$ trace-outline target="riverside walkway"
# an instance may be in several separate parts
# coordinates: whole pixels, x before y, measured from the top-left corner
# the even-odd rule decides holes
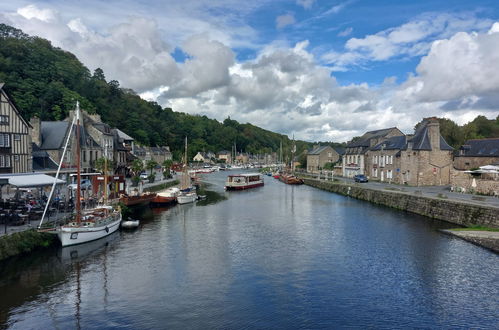
[[[442,186],[422,186],[416,187],[412,186],[400,185],[386,182],[370,181],[366,183],[356,183],[352,178],[336,177],[335,175],[334,179],[344,183],[376,190],[385,191],[390,191],[433,198],[443,198],[450,201],[464,202],[476,205],[496,207],[499,208],[499,198],[493,196],[473,195],[475,194],[453,192],[450,185]],[[308,175],[301,175],[302,177],[320,181],[332,181],[330,176],[325,179],[324,175],[319,179],[317,175],[312,176]]]

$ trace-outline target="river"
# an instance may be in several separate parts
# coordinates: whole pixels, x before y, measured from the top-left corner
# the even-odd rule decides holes
[[[171,329],[308,328],[495,328],[499,323],[499,256],[487,250],[441,233],[437,229],[451,227],[445,223],[304,186],[289,186],[267,176],[265,186],[247,191],[224,192],[223,185],[227,172],[203,175],[210,191],[205,201],[158,210],[141,210],[141,227],[134,231],[120,231],[103,240],[65,249],[55,248],[0,263],[0,328],[17,329],[148,329],[167,328]]]

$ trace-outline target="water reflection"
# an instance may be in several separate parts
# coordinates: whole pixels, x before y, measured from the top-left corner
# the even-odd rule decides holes
[[[224,173],[205,176],[207,200],[158,210],[142,209],[132,216],[141,218],[141,226],[135,231],[117,233],[105,240],[79,246],[42,252],[3,264],[0,270],[0,327],[19,328],[217,328],[323,328],[344,327],[425,328],[494,327],[499,322],[497,297],[499,290],[494,281],[499,274],[497,255],[465,242],[440,234],[436,229],[448,226],[441,222],[432,222],[425,218],[317,190],[306,186],[289,186],[268,178],[264,187],[238,192],[223,192]]]

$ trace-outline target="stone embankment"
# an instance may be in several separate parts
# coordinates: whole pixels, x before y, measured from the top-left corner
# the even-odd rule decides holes
[[[496,253],[499,253],[499,232],[486,231],[462,230],[441,230],[446,234],[461,238],[474,244],[484,247],[493,251]]]
[[[324,190],[344,195],[382,205],[422,215],[467,227],[478,226],[493,228],[499,228],[499,208],[491,206],[478,205],[473,203],[442,198],[435,198],[399,191],[372,189],[358,184],[324,181],[312,179],[304,179],[305,184]]]

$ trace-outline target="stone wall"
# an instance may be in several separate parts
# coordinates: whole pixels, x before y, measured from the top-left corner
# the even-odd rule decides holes
[[[489,165],[494,164],[499,164],[499,157],[475,157],[459,156],[455,156],[454,159],[453,164],[456,169],[465,170],[469,170],[473,168],[478,168],[481,166]]]
[[[430,198],[401,192],[389,191],[384,191],[366,188],[359,185],[320,181],[308,179],[304,179],[305,184],[324,190],[333,192],[378,204],[422,215],[460,225],[467,226],[475,226],[477,225],[494,228],[499,228],[499,208],[481,206],[463,202],[459,202],[443,199]]]
[[[494,174],[482,174],[479,176],[472,176],[471,174],[462,172],[462,171],[453,170],[451,174],[451,183],[455,190],[455,191],[459,191],[464,190],[464,192],[472,193],[472,192],[480,194],[495,196],[499,196],[499,175],[494,178]],[[473,185],[473,177],[475,180],[475,188]]]

